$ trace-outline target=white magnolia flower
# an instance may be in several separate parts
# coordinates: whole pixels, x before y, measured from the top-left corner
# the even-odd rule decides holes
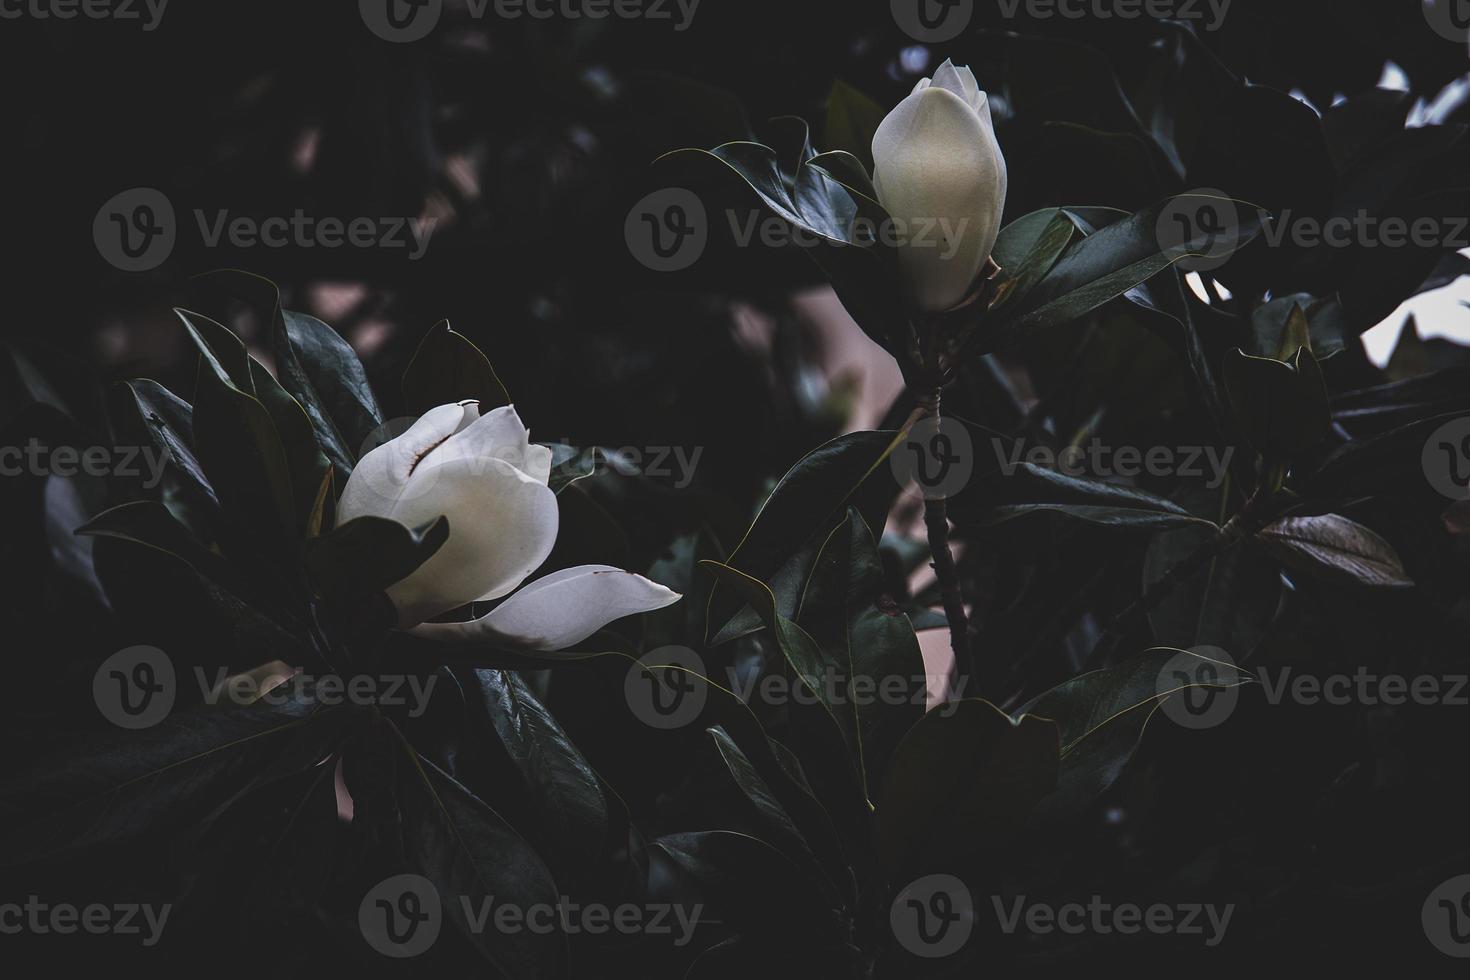
[[[987,98],[968,67],[957,68],[947,59],[930,79],[922,79],[911,94],[887,115],[874,134],[872,148],[875,165],[874,184],[880,202],[894,219],[902,242],[898,252],[915,301],[926,312],[949,310],[964,299],[993,248],[998,234],[1007,190],[1007,167],[995,136]]]
[[[552,460],[551,449],[530,444],[529,434],[512,406],[500,407],[481,417],[474,401],[432,408],[401,435],[365,454],[349,479],[338,505],[338,524],[366,515],[387,518],[413,528],[445,516],[449,523],[449,539],[422,566],[387,590],[399,614],[399,627],[436,639],[452,641],[493,640],[544,651],[561,650],[581,641],[615,619],[661,608],[678,600],[680,595],[639,575],[609,566],[585,565],[554,572],[515,590],[548,558],[557,537],[559,515],[556,497],[548,486]],[[474,622],[433,624],[424,621],[473,601],[489,601],[510,597]]]

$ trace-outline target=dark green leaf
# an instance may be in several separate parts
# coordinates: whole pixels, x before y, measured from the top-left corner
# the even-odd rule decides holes
[[[566,936],[560,929],[503,931],[492,927],[497,906],[512,906],[525,909],[540,905],[558,907],[560,891],[542,860],[517,832],[487,804],[403,741],[401,747],[407,761],[400,767],[394,793],[402,818],[402,847],[408,866],[426,877],[438,891],[444,915],[480,953],[498,977],[513,980],[529,977],[563,977],[567,970]],[[493,917],[477,928],[471,918],[487,912]]]
[[[754,808],[767,842],[784,854],[796,864],[816,869],[817,863],[806,840],[753,765],[722,727],[716,726],[707,730],[737,787]]]
[[[554,860],[561,877],[571,879],[592,869],[600,858],[608,830],[608,807],[596,775],[551,713],[540,703],[517,672],[506,670],[475,670],[475,674],[490,719],[505,748],[522,775],[537,812],[544,818],[536,834],[551,843],[560,862]]]
[[[327,750],[308,723],[321,706],[306,699],[293,698],[175,711],[151,727],[132,732],[112,731],[67,747],[65,758],[37,758],[29,769],[0,783],[1,865],[12,866],[80,848],[125,840],[144,833],[187,827],[282,758],[292,759],[291,772],[315,765]],[[291,752],[292,739],[306,738],[310,752]],[[177,683],[193,683],[193,677],[178,677]]]
[[[305,552],[305,562],[314,584],[324,595],[337,599],[365,596],[381,592],[410,575],[443,546],[450,532],[448,519],[442,516],[430,523],[415,529],[385,518],[364,515],[308,541]]]
[[[837,527],[823,545],[806,586],[797,619],[836,668],[836,678],[848,703],[840,709],[850,717],[847,723],[855,733],[868,785],[880,785],[889,757],[903,735],[923,715],[927,685],[925,665],[912,624],[885,590],[883,568],[871,533],[857,510],[849,509],[847,521]]]
[[[1011,474],[999,476],[992,490],[996,499],[1005,500],[982,512],[978,524],[992,525],[1037,512],[1050,511],[1092,523],[1115,527],[1154,530],[1191,526],[1213,527],[1212,523],[1196,516],[1173,501],[1131,487],[1067,475],[1026,462],[1019,462]]]
[[[500,406],[511,404],[511,399],[485,355],[468,339],[450,328],[448,321],[440,321],[425,335],[403,377],[403,391],[406,410],[413,415],[420,415],[440,405],[469,400],[477,400],[482,415]]]
[[[1055,786],[1058,774],[1059,730],[1053,722],[1029,715],[1015,720],[984,700],[962,700],[939,706],[924,716],[899,743],[884,781],[876,812],[876,845],[880,862],[891,877],[952,867],[953,860],[980,848],[1004,846],[1005,836],[1015,831],[1035,806]]]
[[[1309,350],[1299,347],[1290,364],[1271,357],[1254,357],[1236,349],[1227,353],[1222,368],[1223,382],[1233,414],[1246,440],[1262,454],[1273,460],[1286,460],[1322,440],[1330,421],[1327,392],[1318,362]]]
[[[1191,687],[1230,688],[1249,682],[1246,675],[1233,666],[1198,653],[1188,654],[1211,663],[1212,672],[1189,675],[1199,679],[1193,683],[1160,678],[1168,663],[1187,651],[1155,648],[1121,664],[1080,675],[1037,697],[1015,713],[1019,716],[1032,715],[1056,721],[1063,746],[1056,790],[1043,805],[1049,815],[1064,816],[1075,812],[1113,784],[1132,757],[1145,726],[1164,701]]]
[[[1414,585],[1392,545],[1370,529],[1339,515],[1328,514],[1315,516],[1283,518],[1264,528],[1257,537],[1269,550],[1291,568],[1341,584],[1354,584],[1378,587],[1403,587]]]
[[[1202,235],[1178,245],[1167,245],[1160,240],[1157,223],[1174,201],[1170,199],[1108,225],[1072,244],[1022,302],[1005,306],[977,333],[978,354],[1003,348],[1036,331],[1073,320],[1122,295],[1189,255],[1215,254],[1247,244],[1260,231],[1260,221],[1255,209],[1230,200],[1221,203],[1236,210],[1236,218],[1226,238],[1212,243]]]
[[[816,533],[825,536],[859,495],[860,488],[870,479],[897,481],[880,469],[903,436],[894,432],[870,431],[847,434],[813,450],[792,467],[772,491],[743,539],[732,552],[727,564],[754,578],[767,582]],[[708,615],[709,636],[720,633],[722,639],[732,638],[720,630],[745,603],[717,585],[711,594]],[[795,615],[798,592],[784,596],[780,610],[787,619]],[[794,585],[797,590],[806,577],[804,568]]]
[[[193,450],[193,412],[190,406],[154,381],[139,379],[117,384],[109,392],[111,415],[120,433],[129,438],[147,438],[148,444],[167,457],[168,465],[195,499],[217,509],[219,502]]]
[[[827,101],[827,114],[823,134],[822,146],[824,150],[844,150],[856,156],[868,170],[872,169],[872,139],[886,114],[882,106],[852,86],[840,80],[835,79]]]

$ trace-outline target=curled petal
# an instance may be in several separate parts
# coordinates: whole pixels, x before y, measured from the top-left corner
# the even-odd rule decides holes
[[[512,406],[502,406],[479,418],[446,441],[433,455],[433,463],[438,464],[453,460],[498,459],[513,465],[545,485],[549,479],[552,455],[548,447],[531,445],[529,432]]]
[[[387,589],[399,612],[400,627],[407,627],[466,603],[505,596],[546,560],[555,542],[559,520],[557,501],[550,488],[504,460],[456,458],[415,471],[408,492],[401,495],[388,517],[413,528],[446,515],[451,528],[446,543],[410,576]]]
[[[479,418],[477,402],[470,401],[439,406],[426,413],[402,434],[365,454],[354,469],[337,505],[337,521],[339,525],[361,516],[389,517],[395,505],[408,486],[411,476],[425,465],[436,450]]]
[[[983,95],[971,69],[967,67],[956,67],[948,58],[933,75],[932,85],[947,90],[958,96],[974,109],[978,110]]]
[[[586,639],[608,623],[627,616],[663,608],[679,600],[681,595],[640,575],[606,565],[585,565],[561,570],[531,582],[485,616],[470,623],[424,624],[413,630],[416,634],[447,642],[491,641],[542,651],[563,650]]]

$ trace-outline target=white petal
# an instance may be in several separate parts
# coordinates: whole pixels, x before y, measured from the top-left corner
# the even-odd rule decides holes
[[[912,92],[919,92],[931,86],[931,79],[927,78],[921,78],[916,84]]]
[[[413,630],[416,634],[447,642],[493,641],[543,651],[563,650],[584,640],[609,623],[627,616],[663,608],[679,600],[682,596],[640,575],[606,565],[585,565],[562,570],[531,582],[485,616],[470,623],[424,624]]]
[[[478,418],[478,408],[475,401],[439,406],[424,414],[405,432],[364,455],[352,472],[337,505],[338,526],[360,516],[388,516],[408,484],[410,476],[428,460],[435,450]]]
[[[898,250],[914,298],[922,310],[937,311],[951,308],[964,298],[993,247],[1003,210],[1007,181],[1005,164],[987,111],[978,114],[964,98],[941,86],[938,72],[933,86],[908,96],[883,121],[874,135],[875,185],[881,203],[897,222],[900,235],[909,239]],[[951,67],[954,84],[963,89],[962,77]]]
[[[972,71],[967,67],[955,67],[951,60],[946,60],[935,73],[932,80],[933,86],[949,91],[959,97],[968,105],[975,109],[980,89]]]
[[[400,626],[406,627],[469,602],[505,596],[546,560],[555,542],[559,520],[556,497],[547,486],[502,460],[459,458],[417,469],[405,494],[401,495],[388,517],[413,528],[447,515],[450,526],[448,540],[423,566],[387,590],[399,611]]]
[[[529,432],[512,406],[502,406],[483,416],[448,440],[434,452],[433,463],[439,463],[459,459],[499,459],[511,464],[544,484],[548,482],[551,465],[551,452],[548,448],[531,445]]]
[[[552,467],[553,457],[552,451],[549,447],[538,445],[531,445],[527,450],[525,472],[544,485],[549,482]]]

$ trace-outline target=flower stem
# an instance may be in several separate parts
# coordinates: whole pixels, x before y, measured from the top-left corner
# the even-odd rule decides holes
[[[932,567],[935,571],[948,626],[954,661],[954,691],[976,697],[979,674],[971,651],[968,624],[958,572],[949,543],[949,526],[946,497],[940,493],[925,496],[924,516]],[[937,424],[940,418],[940,389],[936,385],[929,394],[919,397],[918,419],[932,419]]]

